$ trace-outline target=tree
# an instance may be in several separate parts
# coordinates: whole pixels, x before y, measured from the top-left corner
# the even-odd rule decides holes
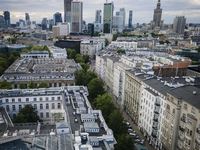
[[[39,121],[41,121],[39,117],[38,115],[37,117],[37,113],[36,108],[34,108],[31,104],[29,105],[25,105],[25,107],[21,109],[15,118],[14,117],[15,123],[31,123]]]
[[[119,35],[117,34],[113,34],[113,41],[116,41]]]
[[[67,38],[70,40],[72,40],[72,37]]]
[[[124,118],[122,114],[122,111],[121,113],[119,107],[118,109],[113,112],[115,113],[111,113],[109,117],[108,125],[109,129],[110,127],[114,133],[115,137],[117,137],[119,135],[127,133],[127,131],[125,127],[126,124],[123,122]]]
[[[98,95],[100,95],[104,93],[104,88],[103,87],[104,83],[99,79],[97,78],[93,78],[95,79],[92,79],[88,85],[89,97],[89,99],[92,103],[97,96]]]
[[[20,57],[20,53],[19,53],[15,50],[14,52],[13,50],[11,54],[15,56],[16,57]]]
[[[77,69],[74,73],[76,77],[76,85],[83,85],[83,83],[85,75],[85,70],[82,69],[80,70],[77,71]]]
[[[179,44],[178,43],[177,39],[175,42],[175,45]]]
[[[121,49],[117,51],[117,53],[126,54],[126,51],[125,50],[121,50]]]
[[[87,86],[90,82],[92,79],[97,78],[97,76],[94,72],[88,71],[87,71],[84,78],[83,83],[84,86]]]
[[[90,66],[84,63],[80,62],[80,64],[83,69],[84,71],[85,69],[85,73],[90,67]]]
[[[88,63],[89,61],[89,55],[83,55],[82,57],[85,63]]]
[[[67,39],[65,35],[64,38],[65,41]]]
[[[11,54],[7,61],[9,67],[13,62],[16,62],[14,61],[18,58],[15,58],[15,56]]]
[[[19,86],[20,89],[26,89],[26,87],[24,83],[22,81]]]
[[[79,54],[77,54],[76,57],[75,61],[77,62],[75,63],[84,63],[84,61],[81,55]]]
[[[38,87],[39,88],[50,88],[50,86],[46,83],[43,81],[41,82],[40,83]]]
[[[134,140],[133,137],[127,137],[126,134],[122,134],[122,135],[117,136],[117,144],[115,146],[115,150],[136,150],[136,148],[134,144]]]
[[[100,36],[98,31],[94,31],[94,36]]]
[[[170,40],[165,40],[165,43],[170,44],[168,43],[172,43],[168,41]]]
[[[105,39],[105,45],[106,47],[109,43],[108,39]]]
[[[76,55],[76,51],[75,50],[71,50],[70,57],[70,59],[74,59],[75,61]]]
[[[107,94],[109,93],[105,93],[102,95],[98,95],[97,98],[95,98],[93,103],[97,109],[101,110],[104,118],[106,122],[108,122],[108,118],[111,113],[113,113],[115,107],[111,97]]]
[[[8,82],[6,81],[8,80],[2,80],[4,81],[0,82],[0,89],[12,89],[12,88]]]
[[[35,89],[36,87],[35,82],[34,84],[33,80],[31,80],[29,85],[27,86],[31,89]]]
[[[160,44],[164,44],[164,41],[160,40],[162,41],[159,41]]]

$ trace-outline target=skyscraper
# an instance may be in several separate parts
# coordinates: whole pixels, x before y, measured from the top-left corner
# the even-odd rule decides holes
[[[53,28],[54,23],[53,19],[50,19],[49,22],[49,30],[52,31],[52,26]]]
[[[132,20],[133,12],[131,11],[129,11],[129,18],[128,27],[131,28],[132,28]]]
[[[113,2],[109,3],[104,3],[104,9],[103,24],[103,33],[111,33],[112,31],[112,24],[113,18],[114,4]]]
[[[42,30],[47,30],[47,18],[43,18],[42,22],[41,26],[42,24]]]
[[[161,5],[160,0],[158,0],[157,7],[158,8],[154,9],[154,12],[153,21],[151,21],[150,25],[150,29],[154,29],[156,27],[160,27],[158,28],[162,29],[163,23],[163,21],[161,21],[162,13],[162,9],[160,7]]]
[[[183,16],[179,16],[175,18],[173,24],[173,31],[179,34],[184,34],[184,31],[186,22],[186,18]]]
[[[71,22],[72,26],[71,27],[71,32],[80,33],[82,32],[82,24],[83,18],[82,20],[83,16],[83,3],[79,1],[72,1],[71,10]]]
[[[10,12],[8,11],[4,11],[4,12],[5,25],[8,27],[10,26]]]
[[[25,13],[25,15],[26,25],[30,25],[30,17],[28,13]]]
[[[113,19],[112,31],[117,33],[121,33],[123,30],[123,16],[119,15],[118,16],[114,16]]]
[[[123,30],[125,27],[125,21],[126,13],[124,8],[120,8],[119,15],[123,17]]]
[[[95,19],[95,23],[101,23],[101,12],[103,11],[99,10],[96,10]]]
[[[56,26],[58,22],[62,23],[62,17],[61,13],[57,12],[53,15],[54,26],[55,24]]]
[[[5,25],[5,20],[3,16],[1,14],[0,17],[0,28],[4,27]]]
[[[64,22],[72,23],[71,22],[71,4],[72,0],[64,0]]]

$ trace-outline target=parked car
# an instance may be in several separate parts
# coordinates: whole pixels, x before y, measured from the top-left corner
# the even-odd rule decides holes
[[[128,129],[128,132],[130,133],[134,133],[137,134],[135,133],[137,132],[132,129]]]
[[[133,133],[129,133],[129,136],[137,136],[137,135]]]
[[[138,144],[141,142],[138,138],[137,140],[136,138],[135,143],[139,143]]]
[[[77,123],[78,121],[77,117],[76,119],[75,117],[74,122]]]
[[[143,138],[140,142],[141,145],[144,145],[145,140]]]

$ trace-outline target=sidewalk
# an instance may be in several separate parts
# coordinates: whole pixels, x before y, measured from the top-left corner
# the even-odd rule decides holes
[[[140,140],[144,139],[145,140],[145,144],[142,146],[148,148],[148,150],[155,150],[155,148],[150,145],[147,140],[139,129],[137,125],[135,124],[134,123],[131,118],[131,117],[127,115],[127,113],[123,110],[122,109],[119,105],[119,104],[116,103],[116,102],[110,94],[109,95],[111,96],[116,107],[120,108],[120,111],[124,113],[123,114],[124,119],[128,121],[131,125],[133,129],[134,130],[135,130],[138,135],[139,133]]]

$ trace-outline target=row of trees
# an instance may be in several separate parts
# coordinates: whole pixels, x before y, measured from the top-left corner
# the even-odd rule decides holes
[[[126,124],[123,122],[124,120],[122,113],[120,109],[116,109],[111,97],[105,92],[104,88],[104,84],[101,80],[97,78],[96,74],[92,72],[86,70],[90,67],[86,66],[88,67],[83,67],[84,69],[78,71],[74,71],[77,78],[76,84],[79,85],[84,85],[88,87],[89,97],[88,97],[90,102],[94,108],[101,110],[105,120],[107,123],[109,128],[111,128],[118,143],[115,147],[116,150],[122,150],[120,149],[127,150],[133,150],[135,149],[134,145],[134,141],[132,137],[127,137],[127,131],[125,127]]]
[[[170,40],[164,40],[166,41],[160,40],[159,43],[161,44],[168,43],[166,44],[172,43],[168,41]]]
[[[36,86],[33,80],[31,80],[29,85],[27,86],[31,89],[40,88],[50,88],[50,86],[46,83],[44,81],[40,82],[40,83],[38,87]],[[21,90],[22,89],[26,89],[27,87],[26,86],[22,81],[19,86]]]
[[[121,50],[117,50],[117,53],[126,54],[126,51],[124,50],[119,49]]]

